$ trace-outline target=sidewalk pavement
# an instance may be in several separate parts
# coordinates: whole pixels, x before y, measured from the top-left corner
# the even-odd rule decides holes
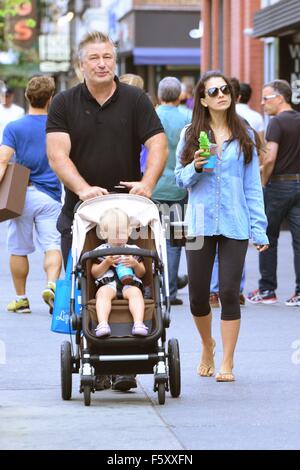
[[[300,420],[299,380],[300,372],[300,307],[291,308],[284,306],[284,301],[293,294],[294,280],[290,234],[284,231],[280,238],[278,304],[270,306],[248,304],[242,311],[242,326],[236,353],[235,383],[216,383],[214,378],[199,378],[195,372],[200,353],[200,342],[189,311],[187,288],[179,292],[185,305],[172,308],[172,324],[167,333],[168,338],[177,337],[180,343],[182,376],[182,393],[180,398],[172,399],[168,393],[164,407],[157,404],[157,395],[153,391],[153,378],[149,375],[138,376],[139,388],[126,394],[109,390],[92,395],[91,407],[84,407],[83,398],[78,391],[78,376],[73,376],[73,400],[63,402],[60,397],[60,343],[68,337],[49,332],[51,319],[40,295],[45,283],[42,268],[42,254],[37,252],[30,256],[31,270],[27,287],[33,312],[30,316],[6,313],[6,304],[14,297],[5,245],[5,224],[1,224],[0,239],[1,256],[0,291],[0,356],[0,449],[137,449],[167,450],[222,449],[299,449]],[[256,249],[249,247],[246,266],[247,278],[246,291],[257,287],[258,263]],[[215,309],[213,321],[214,335],[217,341],[216,362],[217,371],[221,360],[220,313]],[[185,272],[185,259],[182,255],[180,271]]]

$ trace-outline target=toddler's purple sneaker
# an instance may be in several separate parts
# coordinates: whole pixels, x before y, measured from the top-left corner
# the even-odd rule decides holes
[[[148,328],[146,327],[144,323],[134,323],[134,325],[132,329],[132,335],[137,336],[147,336],[148,332]]]
[[[106,323],[101,323],[100,325],[99,323],[95,330],[95,333],[97,337],[101,337],[108,336],[111,334],[111,330],[110,326]]]

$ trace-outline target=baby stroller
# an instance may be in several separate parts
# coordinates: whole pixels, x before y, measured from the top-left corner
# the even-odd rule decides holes
[[[76,349],[74,353],[72,342],[66,341],[61,345],[61,383],[62,399],[67,400],[71,399],[72,391],[72,373],[80,373],[80,391],[84,397],[84,404],[89,407],[91,400],[91,393],[96,391],[96,377],[102,375],[154,374],[154,391],[158,393],[158,404],[165,404],[165,392],[170,390],[171,397],[179,397],[181,388],[179,347],[177,339],[169,339],[166,352],[166,330],[170,324],[170,311],[165,233],[164,220],[160,221],[160,216],[156,205],[150,200],[141,196],[126,194],[110,194],[82,202],[75,212],[73,226],[72,255],[73,259],[72,288],[70,303],[72,328],[76,331]],[[139,255],[143,257],[147,273],[143,276],[145,311],[144,322],[149,329],[146,337],[136,337],[131,334],[132,318],[128,308],[128,301],[123,299],[113,300],[109,321],[112,333],[108,338],[97,338],[95,334],[96,318],[95,299],[96,287],[91,275],[91,266],[94,259],[100,256],[99,250],[102,256],[117,255]],[[102,213],[116,207],[126,211],[135,228],[127,244],[135,244],[139,248],[113,248],[98,250],[93,250],[101,244],[98,222]],[[75,294],[81,291],[81,315],[75,315]]]

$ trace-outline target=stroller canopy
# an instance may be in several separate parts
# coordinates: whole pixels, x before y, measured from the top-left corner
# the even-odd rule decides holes
[[[152,235],[154,239],[157,252],[160,258],[164,258],[164,235],[160,220],[159,212],[157,206],[148,198],[136,195],[126,194],[109,194],[84,201],[80,206],[75,214],[73,224],[73,230],[72,251],[73,263],[76,264],[83,249],[87,232],[96,226],[96,232],[99,237],[98,225],[101,215],[107,210],[114,208],[121,208],[129,217],[133,227],[145,227],[150,226]]]

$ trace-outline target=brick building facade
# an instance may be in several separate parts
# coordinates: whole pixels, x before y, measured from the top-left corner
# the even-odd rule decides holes
[[[292,102],[295,108],[300,111],[300,0],[263,0],[261,5],[263,8],[254,15],[254,29],[253,36],[265,41],[265,82],[276,78],[285,79],[290,83],[293,91]]]
[[[228,76],[237,78],[242,82],[250,83],[253,89],[253,94],[250,105],[258,111],[261,111],[260,101],[261,93],[261,89],[264,79],[263,72],[263,44],[260,40],[252,38],[253,18],[255,12],[261,8],[261,4],[260,0],[202,0],[202,18],[204,30],[201,47],[202,58],[201,63],[201,72],[212,69],[217,69],[222,71]]]
[[[119,70],[120,74],[127,72],[140,74],[144,79],[145,86],[152,96],[156,95],[157,85],[160,79],[168,75],[174,75],[184,82],[188,80],[193,84],[198,80],[200,73],[200,46],[199,39],[194,39],[189,35],[190,31],[198,27],[200,18],[200,0],[129,0],[123,3],[116,0],[110,7],[110,17],[117,21],[117,26],[112,22],[109,34],[118,44]]]

